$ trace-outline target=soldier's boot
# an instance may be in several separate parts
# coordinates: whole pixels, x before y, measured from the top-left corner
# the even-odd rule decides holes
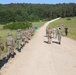
[[[25,45],[25,42],[24,41],[22,45],[21,43],[21,47],[22,49]]]
[[[15,51],[14,53],[14,57],[16,55]]]
[[[18,51],[21,52],[21,48],[18,48]]]
[[[61,44],[61,42],[58,43]]]
[[[11,53],[11,58],[14,58],[14,53]]]
[[[7,55],[6,60],[9,60],[11,55],[11,53]]]

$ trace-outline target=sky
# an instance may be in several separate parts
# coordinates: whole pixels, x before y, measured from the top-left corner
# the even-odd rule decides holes
[[[76,3],[76,0],[0,0],[0,4],[4,4],[15,3],[27,3],[40,4],[52,4],[65,3]]]

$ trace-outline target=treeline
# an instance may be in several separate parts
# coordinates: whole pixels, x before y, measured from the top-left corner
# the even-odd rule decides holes
[[[48,20],[59,17],[64,17],[62,18],[66,17],[69,17],[76,16],[76,4],[74,3],[64,4],[66,3],[60,4],[32,4],[18,3],[14,4],[12,3],[10,4],[0,4],[0,23],[4,23],[15,22],[19,22],[32,21],[47,20]]]

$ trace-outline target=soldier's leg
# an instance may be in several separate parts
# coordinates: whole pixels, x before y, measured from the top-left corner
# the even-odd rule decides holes
[[[30,42],[28,41],[28,37],[26,37],[25,40],[26,43]]]
[[[48,42],[50,45],[50,37],[48,37]]]
[[[10,46],[7,46],[7,59],[9,59],[11,54]]]
[[[0,47],[0,58],[2,58],[2,52]]]
[[[19,48],[18,46],[19,52],[21,52],[21,44],[22,40],[19,40]]]
[[[59,44],[61,44],[61,35],[59,35],[58,38]]]
[[[19,40],[16,40],[17,47],[16,47],[18,50],[19,46]]]
[[[15,47],[11,46],[11,57],[14,58],[14,48]]]

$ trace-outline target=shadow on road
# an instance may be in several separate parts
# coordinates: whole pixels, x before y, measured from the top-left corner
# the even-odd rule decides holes
[[[5,59],[7,58],[5,56],[4,58],[0,60],[0,70],[4,65],[5,64],[9,61]]]
[[[48,44],[48,41],[44,41],[44,42]]]
[[[52,43],[58,44],[60,43],[56,41],[52,41]]]
[[[0,69],[7,63],[9,62],[7,61],[11,58],[10,54],[8,59],[6,58],[8,57],[2,57],[4,58],[0,59]],[[14,55],[12,57],[13,59],[16,54],[14,51]],[[7,56],[8,56],[8,55],[7,54]]]

